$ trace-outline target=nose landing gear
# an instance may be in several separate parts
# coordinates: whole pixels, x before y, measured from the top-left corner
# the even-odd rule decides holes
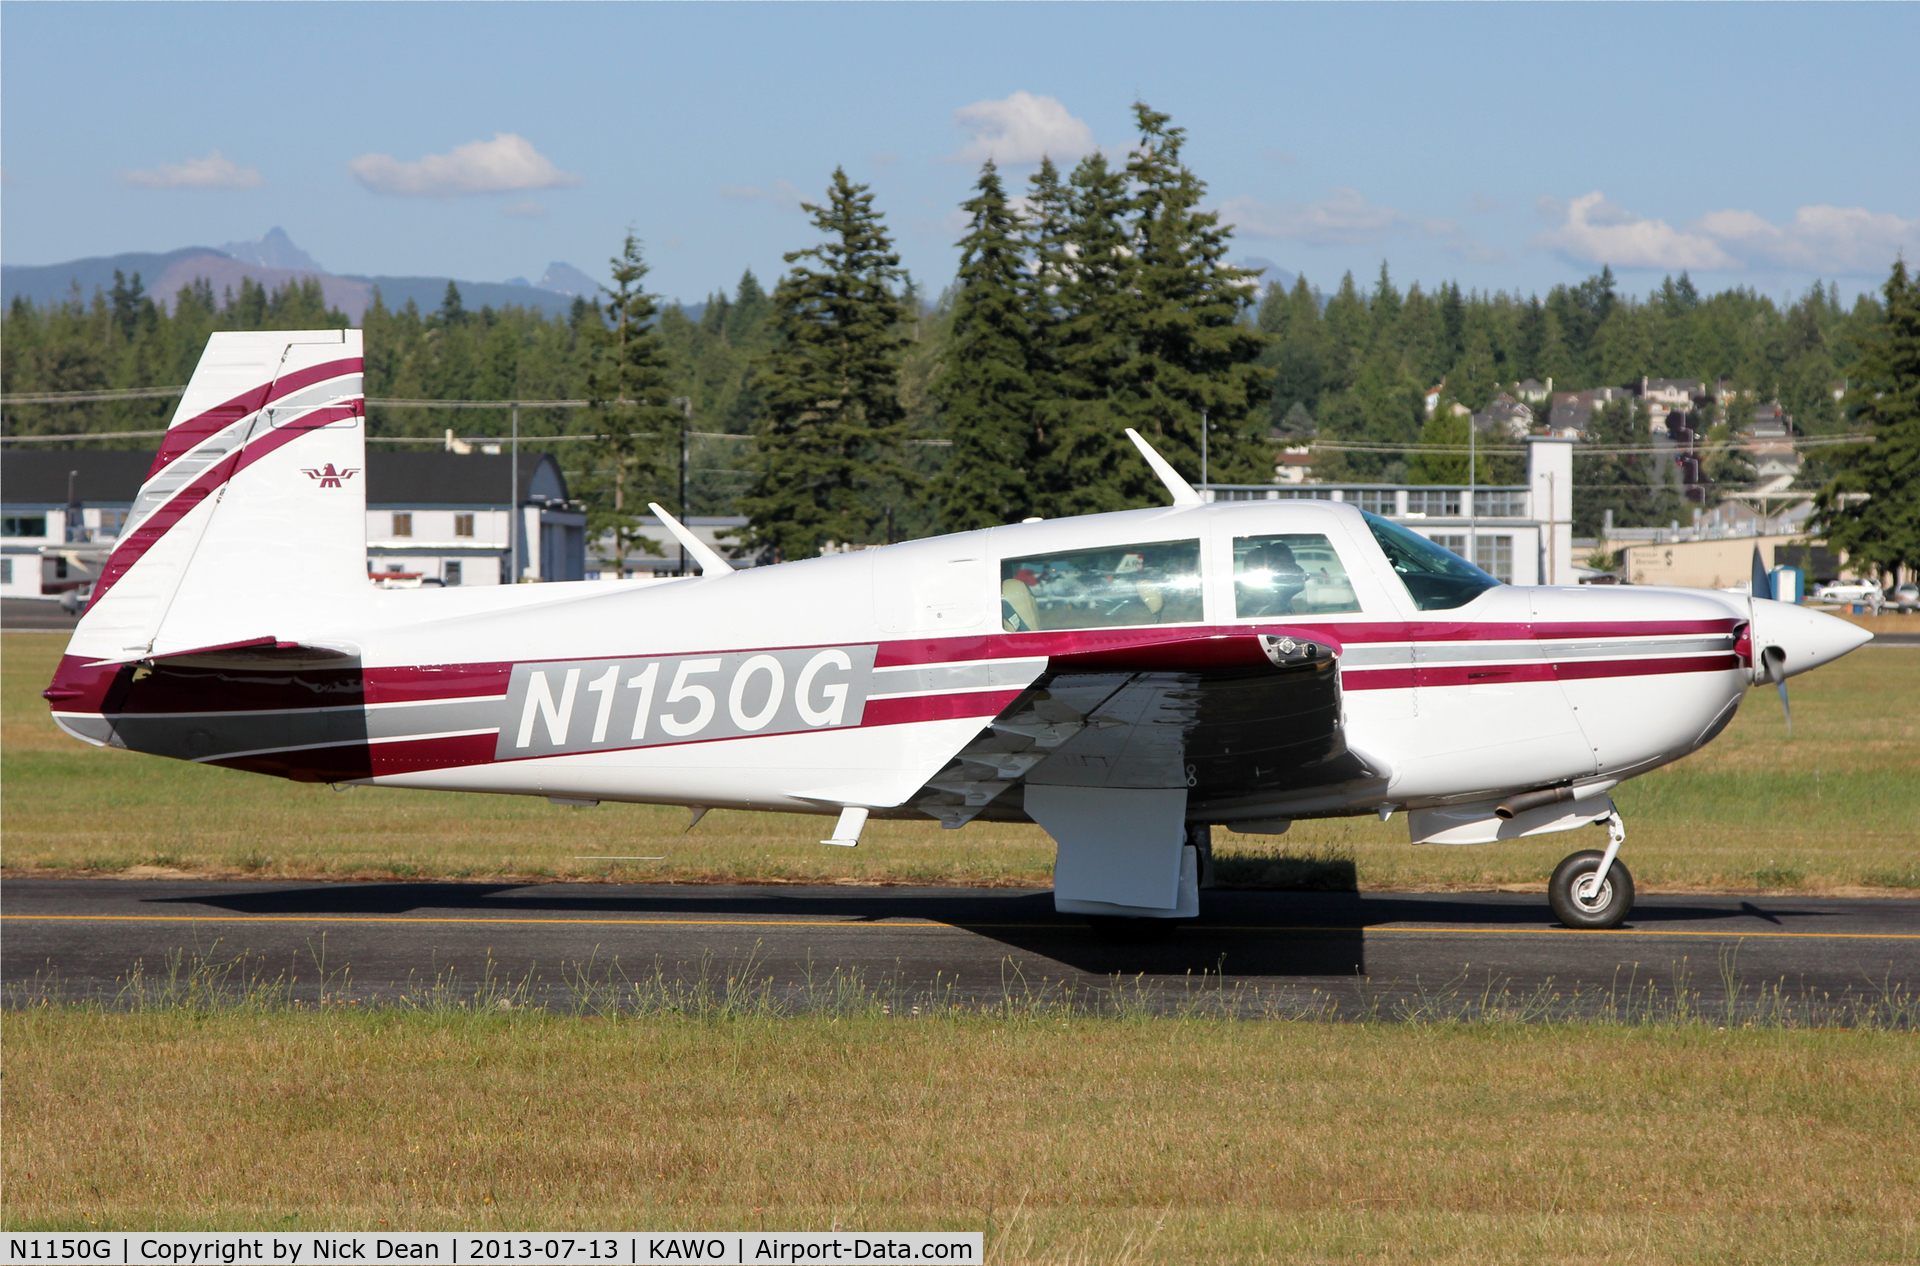
[[[1604,930],[1619,926],[1630,913],[1635,895],[1632,877],[1617,856],[1624,839],[1624,826],[1617,810],[1605,817],[1610,841],[1605,851],[1585,850],[1570,855],[1557,865],[1549,884],[1549,904],[1556,918],[1568,927],[1585,930]]]

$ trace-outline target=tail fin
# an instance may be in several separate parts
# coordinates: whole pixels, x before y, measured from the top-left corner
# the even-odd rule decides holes
[[[296,640],[321,614],[336,613],[343,602],[371,599],[366,573],[365,451],[361,332],[357,330],[213,333],[67,652],[88,660],[126,660],[261,639]]]

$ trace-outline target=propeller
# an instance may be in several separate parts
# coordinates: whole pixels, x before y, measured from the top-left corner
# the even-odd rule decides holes
[[[1752,643],[1755,647],[1756,665],[1775,685],[1781,698],[1788,736],[1792,735],[1792,723],[1786,683],[1785,663],[1786,655],[1784,649],[1778,646],[1759,647],[1758,622],[1759,609],[1755,604],[1751,609],[1755,618],[1750,625]],[[1764,564],[1760,550],[1757,544],[1752,554],[1750,596],[1756,602],[1763,598],[1772,599],[1774,595],[1770,576]]]

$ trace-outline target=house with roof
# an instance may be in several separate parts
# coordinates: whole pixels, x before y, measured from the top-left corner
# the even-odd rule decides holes
[[[1533,430],[1535,416],[1534,411],[1528,404],[1516,400],[1512,395],[1502,392],[1494,397],[1486,409],[1471,415],[1476,429],[1502,438],[1522,439]]]
[[[1553,393],[1553,379],[1550,375],[1543,383],[1531,377],[1511,385],[1508,392],[1519,400],[1535,406],[1549,403]]]
[[[1591,430],[1593,412],[1598,406],[1636,400],[1635,393],[1625,388],[1601,387],[1578,392],[1553,393],[1548,425],[1555,434],[1585,434]]]
[[[1704,383],[1697,379],[1662,379],[1643,376],[1639,383],[1638,394],[1648,415],[1650,430],[1661,430],[1669,411],[1691,411],[1697,403],[1704,404],[1710,395]]]
[[[374,451],[367,458],[367,559],[370,578],[386,586],[467,585],[585,578],[585,510],[570,497],[560,465],[551,454],[522,452],[515,487],[513,459],[509,455]],[[90,450],[10,451],[0,469],[0,593],[8,597],[57,598],[90,585],[103,568],[155,458],[152,452]]]
[[[1294,446],[1283,449],[1279,455],[1275,471],[1275,482],[1282,484],[1300,484],[1312,481],[1314,459],[1308,446]]]

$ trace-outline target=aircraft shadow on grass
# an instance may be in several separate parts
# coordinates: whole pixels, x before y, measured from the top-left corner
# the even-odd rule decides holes
[[[381,916],[495,916],[504,918],[825,919],[863,923],[909,920],[946,924],[1088,974],[1346,977],[1366,974],[1365,934],[1368,928],[1410,924],[1423,927],[1529,930],[1555,927],[1543,899],[1532,895],[1210,891],[1202,893],[1201,916],[1161,943],[1112,944],[1090,935],[1082,919],[1054,912],[1048,891],[937,888],[739,887],[453,883],[347,883],[323,885],[247,885],[191,896],[156,898],[155,904],[208,906],[244,915]],[[1664,925],[1746,919],[1777,927],[1782,919],[1823,918],[1832,912],[1758,907],[1743,901],[1734,905],[1642,904],[1630,925],[1650,930]]]

